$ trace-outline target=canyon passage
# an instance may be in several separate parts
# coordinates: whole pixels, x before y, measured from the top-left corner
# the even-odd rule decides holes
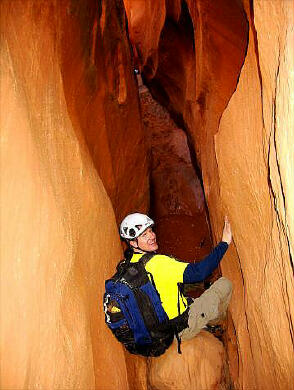
[[[294,50],[293,46],[294,4],[288,0],[78,0],[1,0],[1,284],[1,389],[79,390],[187,390],[291,390],[294,382],[294,348],[293,344],[294,286],[293,248],[294,236]],[[232,226],[233,240],[219,267],[206,282],[213,281],[223,275],[233,282],[233,292],[223,336],[219,339],[204,330],[192,340],[182,343],[182,355],[178,355],[176,342],[159,358],[146,358],[128,354],[105,327],[102,301],[105,280],[113,275],[124,249],[118,233],[118,224],[126,214],[135,211],[150,213],[155,220],[159,251],[189,262],[200,261],[221,238],[224,216],[228,216]],[[186,287],[188,295],[199,296],[206,287],[202,285]]]

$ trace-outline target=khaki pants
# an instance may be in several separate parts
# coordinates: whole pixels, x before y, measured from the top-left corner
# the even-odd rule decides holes
[[[196,298],[190,306],[188,322],[188,328],[184,329],[180,335],[183,340],[189,340],[199,333],[206,325],[216,325],[225,318],[227,309],[232,295],[232,283],[223,276],[214,283],[200,297]]]

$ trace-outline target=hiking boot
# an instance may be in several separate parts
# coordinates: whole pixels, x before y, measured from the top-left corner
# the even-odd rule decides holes
[[[211,333],[217,338],[222,341],[222,338],[224,331],[223,327],[220,325],[208,325],[208,324],[202,329]]]

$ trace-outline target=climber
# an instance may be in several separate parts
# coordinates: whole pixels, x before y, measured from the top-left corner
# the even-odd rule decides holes
[[[225,318],[226,312],[232,293],[232,283],[224,277],[220,278],[215,282],[199,297],[190,301],[179,292],[179,285],[187,283],[191,284],[202,281],[208,277],[218,265],[225,253],[232,239],[231,228],[227,216],[225,219],[221,242],[214,248],[212,252],[201,261],[197,263],[186,263],[169,256],[156,253],[158,246],[156,239],[156,235],[152,229],[154,221],[146,215],[139,213],[133,213],[125,217],[121,223],[120,228],[120,235],[128,243],[128,248],[125,253],[129,258],[131,263],[139,261],[141,257],[147,253],[153,253],[153,257],[149,260],[145,266],[146,271],[152,275],[164,309],[169,319],[174,320],[181,317],[185,318],[186,313],[186,322],[180,334],[181,340],[187,340],[192,338],[196,335],[203,329],[210,330],[217,326]]]

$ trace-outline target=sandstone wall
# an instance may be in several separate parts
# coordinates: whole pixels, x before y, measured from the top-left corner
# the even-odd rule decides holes
[[[80,128],[85,137],[87,145],[95,166],[111,199],[118,222],[130,211],[146,209],[149,197],[148,188],[147,167],[148,163],[143,135],[139,108],[138,93],[129,43],[126,32],[126,18],[122,1],[70,1],[56,9],[61,25],[59,31],[60,59],[65,95],[70,116],[75,128]],[[133,172],[136,167],[136,176]]]
[[[150,385],[152,390],[180,390],[193,389],[202,390],[223,389],[227,388],[224,363],[225,359],[225,351],[222,343],[209,333],[202,331],[198,336],[191,340],[182,342],[181,347],[183,352],[182,355],[178,354],[176,342],[171,346],[166,353],[158,358],[150,359],[149,366],[149,377]]]
[[[135,43],[134,46],[135,57],[137,58],[136,64],[138,68],[142,69],[147,63],[150,74],[154,75],[157,68],[158,60],[158,51],[157,49],[161,32],[165,18],[165,0],[124,0],[129,26],[129,32],[131,41]]]
[[[138,93],[129,43],[126,32],[126,18],[122,1],[89,1],[71,1],[63,2],[56,10],[60,23],[58,36],[60,48],[60,63],[65,95],[70,116],[75,128],[80,128],[85,137],[88,148],[95,166],[111,199],[118,222],[130,211],[139,210],[145,210],[148,203],[148,197],[147,158],[143,135],[139,108]],[[136,166],[136,175],[133,174]]]
[[[293,275],[293,210],[294,154],[291,140],[294,135],[293,106],[291,102],[293,91],[293,6],[292,2],[256,1],[248,14],[250,22],[249,49],[236,91],[223,115],[220,125],[220,129],[215,139],[221,193],[220,202],[229,215],[233,225],[235,247],[231,252],[231,258],[223,264],[223,272],[237,281],[236,277],[238,273],[242,288],[237,287],[231,307],[235,331],[238,339],[239,373],[234,373],[235,381],[242,388],[292,389],[294,380],[293,323],[294,308],[293,303],[294,290]],[[243,299],[243,311],[240,303]]]
[[[132,207],[145,208],[147,203],[146,155],[139,121],[138,99],[125,30],[123,4],[116,1],[99,2],[63,1],[1,1],[1,115],[2,145],[1,158],[1,229],[1,389],[129,389],[123,350],[104,325],[104,315],[101,305],[105,279],[111,275],[121,255],[121,250],[112,203],[118,219]],[[140,165],[140,176],[133,177],[133,166]],[[109,375],[111,367],[115,367],[115,374]]]

